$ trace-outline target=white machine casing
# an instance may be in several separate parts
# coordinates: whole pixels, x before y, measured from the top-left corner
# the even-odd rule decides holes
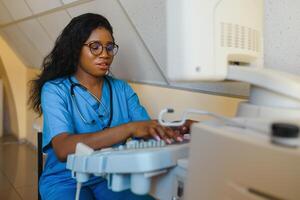
[[[299,185],[300,187],[300,173],[299,169],[300,163],[300,152],[299,148],[288,148],[278,145],[274,145],[270,140],[270,136],[262,134],[256,131],[223,125],[205,124],[198,123],[192,127],[192,138],[190,146],[189,163],[188,174],[186,183],[185,200],[218,200],[222,199],[227,200],[282,200],[280,199],[298,200],[300,196]]]
[[[271,124],[278,122],[289,123],[299,127],[300,113],[300,77],[295,75],[265,68],[263,64],[263,0],[169,0],[167,8],[167,75],[170,80],[191,82],[232,80],[245,82],[251,84],[249,97],[248,101],[243,102],[239,105],[236,117],[231,119],[241,123],[241,127],[221,124],[199,123],[192,128],[192,136],[186,170],[187,175],[183,180],[175,174],[175,186],[184,187],[184,196],[175,195],[175,199],[194,200],[216,200],[220,199],[243,200],[284,199],[299,200],[300,196],[298,189],[300,185],[299,178],[299,163],[300,157],[299,148],[289,148],[276,145],[271,142]],[[300,145],[299,137],[294,141]]]
[[[167,0],[167,75],[170,80],[179,81],[195,81],[204,80],[215,81],[224,80],[227,75],[228,65],[232,64],[236,64],[248,66],[253,65],[258,66],[262,66],[263,60],[263,0],[173,0]]]

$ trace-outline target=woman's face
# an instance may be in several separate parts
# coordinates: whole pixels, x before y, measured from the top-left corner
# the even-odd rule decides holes
[[[111,33],[107,29],[103,28],[98,28],[93,30],[91,34],[87,40],[84,44],[81,50],[80,55],[79,62],[76,73],[78,75],[89,75],[95,78],[103,77],[107,72],[113,60],[114,56],[110,50],[114,44],[114,42]]]

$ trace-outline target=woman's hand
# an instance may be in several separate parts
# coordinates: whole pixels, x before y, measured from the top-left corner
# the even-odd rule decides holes
[[[197,122],[198,121],[190,120],[186,120],[184,124],[181,126],[176,127],[172,127],[172,130],[176,133],[180,135],[182,135],[190,133],[190,128],[193,123]]]
[[[143,138],[147,138],[151,137],[156,139],[157,140],[164,140],[166,143],[171,144],[174,140],[179,142],[183,141],[182,135],[180,133],[176,132],[170,128],[169,127],[165,127],[160,125],[157,120],[151,120],[149,121],[132,122],[128,124],[130,127],[132,134],[133,137]]]

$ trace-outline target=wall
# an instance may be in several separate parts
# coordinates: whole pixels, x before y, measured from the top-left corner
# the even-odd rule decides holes
[[[29,105],[27,105],[26,120],[26,139],[32,144],[36,145],[37,139],[37,129],[35,128],[41,128],[42,126],[42,117],[41,117],[31,109],[30,110]],[[26,89],[26,98],[27,100],[29,96],[30,86],[29,82],[34,79],[36,78],[40,71],[39,69],[31,68],[27,68],[26,75],[26,82],[28,83]]]
[[[18,129],[17,116],[14,98],[12,92],[10,84],[6,71],[2,62],[1,57],[0,60],[0,77],[3,83],[3,134],[12,134],[16,136],[18,135]]]
[[[175,108],[175,113],[169,116],[169,120],[176,120],[180,119],[183,111],[188,108],[192,108],[205,110],[227,116],[234,116],[239,102],[243,101],[243,99],[213,95],[205,94],[197,92],[166,88],[162,87],[140,84],[131,83],[131,85],[135,91],[138,95],[141,102],[145,107],[149,113],[152,118],[157,119],[159,113],[161,109],[166,108]],[[190,115],[190,119],[201,120],[206,119],[206,117],[202,117]]]
[[[12,134],[21,140],[26,140],[33,144],[36,144],[36,130],[33,129],[33,124],[42,124],[41,119],[38,115],[31,110],[27,104],[27,102],[29,95],[29,90],[30,90],[28,82],[36,77],[40,70],[39,69],[29,68],[25,67],[24,65],[16,55],[10,48],[0,36],[0,77],[3,81],[4,89],[4,134]]]
[[[26,68],[25,66],[11,49],[5,41],[0,36],[0,58],[2,62],[3,68],[3,76],[7,78],[7,81],[5,85],[5,94],[11,93],[11,97],[9,94],[5,102],[8,104],[9,110],[10,123],[12,134],[16,135],[20,139],[26,139],[26,115],[27,109],[26,102],[27,104],[26,97]]]
[[[3,82],[0,78],[0,121],[1,119],[0,124],[0,137],[2,137],[3,133]]]

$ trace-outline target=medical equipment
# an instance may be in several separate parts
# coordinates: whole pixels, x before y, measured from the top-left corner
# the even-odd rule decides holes
[[[171,127],[176,127],[184,125],[184,124],[188,118],[188,114],[192,114],[205,115],[210,116],[214,118],[219,119],[228,124],[233,124],[237,126],[241,126],[244,127],[244,124],[237,122],[229,118],[219,115],[215,113],[202,110],[192,109],[186,109],[182,115],[182,116],[181,120],[177,121],[172,121],[170,122],[164,119],[163,118],[165,113],[173,113],[174,111],[174,109],[170,108],[165,108],[160,111],[158,118],[159,123],[164,126]]]
[[[300,114],[300,77],[291,74],[263,68],[263,0],[211,0],[201,0],[173,1],[169,0],[168,5],[168,15],[167,19],[168,29],[168,56],[167,77],[175,81],[214,81],[231,80],[251,83],[249,100],[239,104],[237,115],[231,120],[238,123],[223,123],[219,121],[200,123],[193,126],[191,131],[192,135],[189,158],[187,158],[187,174],[186,181],[179,187],[184,188],[184,200],[229,199],[235,200],[288,199],[296,200],[300,199],[299,186],[299,170],[300,154],[298,148],[289,148],[300,146],[299,138],[278,138],[271,134],[271,125],[283,122],[299,128]],[[176,200],[182,197],[175,197]]]
[[[112,87],[110,82],[106,76],[104,76],[104,81],[105,79],[108,84],[109,88],[110,102],[110,111],[108,112],[106,108],[103,104],[101,100],[99,99],[93,94],[84,86],[78,83],[74,83],[70,77],[69,78],[70,84],[71,82],[70,91],[72,99],[77,111],[84,123],[89,124],[95,124],[96,122],[95,120],[89,121],[86,120],[80,110],[76,99],[74,89],[76,86],[90,93],[101,105],[105,110],[105,111],[109,113],[109,118],[106,128],[110,127],[112,121],[113,115],[113,100]]]
[[[177,161],[188,156],[188,141],[178,144],[175,143],[168,146],[162,139],[161,141],[151,140],[147,141],[137,140],[132,140],[123,145],[117,147],[99,150],[97,151],[87,151],[84,149],[91,149],[82,143],[78,143],[76,149],[76,153],[68,156],[66,168],[71,170],[79,184],[88,180],[89,175],[101,176],[107,179],[109,188],[116,192],[128,189],[137,194],[146,194],[155,190],[151,184],[153,177],[158,177],[168,172],[168,170],[177,165]],[[154,194],[156,198],[163,199],[160,195]],[[158,190],[163,190],[163,188],[159,188]],[[79,150],[83,148],[83,152]]]
[[[194,125],[191,132],[193,134],[190,146],[190,152],[188,160],[188,173],[184,187],[185,199],[192,200],[197,199],[201,200],[208,199],[254,200],[281,200],[285,199],[294,200],[298,200],[300,196],[299,186],[300,175],[299,171],[300,159],[300,153],[299,148],[293,148],[273,143],[271,134],[263,134],[260,132],[242,128],[214,123],[206,124],[200,123]],[[300,137],[295,137],[292,144],[300,144]]]
[[[171,0],[167,0],[167,71],[167,77],[172,80],[177,81],[220,81],[227,78],[228,70],[228,65],[235,64],[246,67],[263,67],[263,18],[264,14],[263,9],[264,0]]]

